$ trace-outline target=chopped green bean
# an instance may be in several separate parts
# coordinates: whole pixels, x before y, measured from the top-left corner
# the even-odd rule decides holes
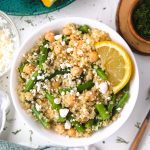
[[[94,84],[92,80],[90,80],[86,82],[77,86],[77,91],[81,93],[82,92],[85,90],[90,90],[94,85]]]
[[[84,132],[84,130],[85,130],[83,125],[76,121],[72,122],[72,123],[76,129],[79,133]]]
[[[59,90],[60,95],[63,91],[66,95],[66,93],[71,91],[72,88],[70,87],[66,87],[68,88],[63,88],[59,89]]]
[[[127,101],[129,97],[129,93],[127,92],[125,92],[120,98],[118,103],[116,107],[116,110],[120,108],[123,108]]]
[[[105,106],[101,103],[97,104],[96,103],[96,108],[99,113],[100,116],[102,120],[105,120],[110,118],[109,112],[106,110]]]
[[[94,119],[92,119],[88,121],[85,125],[86,128],[92,128],[92,125],[94,125]]]
[[[103,80],[107,80],[108,79],[106,74],[105,71],[104,71],[100,68],[98,66],[94,65],[94,69],[95,69],[98,76]]]
[[[82,25],[77,29],[83,33],[89,33],[89,29],[90,29],[88,25]]]
[[[39,66],[42,70],[43,68],[43,64],[46,60],[48,56],[49,48],[45,47],[45,46],[47,43],[44,45],[40,46],[40,50],[39,59]]]
[[[66,118],[61,117],[60,115],[57,121],[61,123],[64,123],[66,120]]]
[[[46,77],[46,79],[50,79],[49,80],[56,76],[57,75],[63,75],[69,73],[70,73],[70,68],[64,68],[66,69],[55,70],[55,72],[51,74],[51,75]]]
[[[32,112],[38,120],[45,128],[49,128],[50,126],[49,122],[46,120],[48,119],[46,119],[41,115],[43,114],[38,111],[37,110],[34,106],[32,109]]]
[[[64,41],[66,45],[68,45],[70,40],[68,36],[64,35],[62,37],[62,41]]]
[[[34,86],[36,83],[37,78],[38,74],[37,70],[32,76],[31,79],[28,80],[25,86],[25,90],[23,91],[28,92],[34,87]]]
[[[72,126],[74,126],[78,132],[84,132],[85,129],[84,126],[77,121],[75,121],[74,117],[70,115],[68,115],[67,119],[71,122]]]
[[[51,104],[52,106],[52,108],[57,110],[61,109],[62,105],[61,107],[61,104],[56,104],[54,103],[54,99],[55,99],[53,95],[47,92],[46,92],[45,96]]]
[[[116,104],[116,95],[113,95],[111,99],[111,101],[109,101],[108,107],[108,111],[111,113]]]
[[[25,65],[24,63],[21,63],[19,67],[18,68],[19,72],[22,73]]]

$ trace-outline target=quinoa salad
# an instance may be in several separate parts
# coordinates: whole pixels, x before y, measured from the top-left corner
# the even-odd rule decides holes
[[[54,33],[53,31],[49,31],[42,36],[32,49],[27,52],[23,57],[18,69],[18,86],[17,90],[22,107],[36,120],[45,128],[49,130],[51,129],[60,134],[71,137],[87,137],[91,135],[95,132],[107,126],[117,119],[122,109],[126,103],[129,97],[129,84],[128,84],[116,94],[113,93],[112,84],[108,79],[108,74],[107,72],[101,63],[101,56],[95,48],[95,44],[100,41],[111,41],[109,34],[99,29],[90,27],[87,25],[80,25],[69,23],[60,32]]]

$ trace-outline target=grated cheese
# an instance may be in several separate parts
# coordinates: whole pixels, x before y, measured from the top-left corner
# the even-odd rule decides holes
[[[0,66],[0,76],[5,72],[7,71],[10,65],[10,61],[11,61],[14,51],[14,43],[16,39],[14,39],[16,38],[12,36],[12,32],[8,25],[8,23],[4,18],[0,17],[0,63],[1,61]]]

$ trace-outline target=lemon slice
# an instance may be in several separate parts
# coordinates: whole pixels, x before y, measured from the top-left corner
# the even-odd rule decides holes
[[[48,7],[52,6],[52,4],[57,0],[41,0],[46,7]]]
[[[111,41],[103,41],[95,44],[97,51],[100,56],[102,64],[102,68],[104,68],[108,74],[108,80],[112,85],[114,94],[115,94],[119,91],[127,84],[130,79],[132,71],[132,63],[130,58],[128,54],[124,48],[116,43]]]

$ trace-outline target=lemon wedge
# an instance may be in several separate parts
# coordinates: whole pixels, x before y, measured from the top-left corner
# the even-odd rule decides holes
[[[41,0],[46,7],[51,7],[52,5],[56,0]]]
[[[96,49],[101,58],[102,68],[105,69],[108,75],[108,80],[112,85],[114,94],[115,94],[121,90],[129,81],[132,73],[132,62],[129,55],[125,49],[123,47],[116,43],[111,41],[103,41],[95,44]]]

